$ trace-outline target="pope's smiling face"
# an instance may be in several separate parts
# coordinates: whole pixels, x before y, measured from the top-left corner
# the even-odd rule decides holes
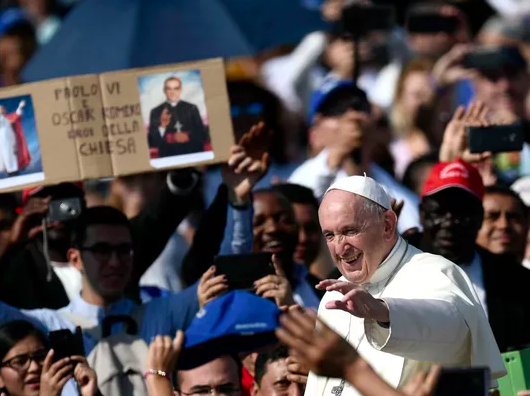
[[[397,221],[396,215],[391,211],[386,211],[381,207],[377,214],[366,209],[366,198],[347,192],[339,190],[333,190],[325,195],[319,210],[319,221],[330,252],[337,267],[343,276],[351,282],[357,284],[362,284],[368,282],[381,262],[385,259],[396,242],[397,237],[395,232]]]

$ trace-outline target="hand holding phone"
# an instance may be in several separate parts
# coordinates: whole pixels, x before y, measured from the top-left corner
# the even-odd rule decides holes
[[[513,123],[515,124],[503,125],[481,126],[471,126],[467,127],[468,145],[471,154],[487,152],[496,153],[522,151],[525,137],[524,131],[524,127],[522,123]]]
[[[257,253],[235,255],[227,255],[217,256],[214,261],[214,265],[216,268],[216,275],[226,277],[229,290],[244,290],[254,292],[254,282],[267,276],[275,274],[275,269],[272,260],[272,254],[265,252],[259,252]]]
[[[438,381],[434,396],[488,396],[488,391],[490,384],[490,372],[488,367],[470,367],[468,368],[450,368],[442,369]]]
[[[255,293],[261,297],[269,299],[277,304],[278,307],[288,307],[296,305],[290,283],[285,273],[277,261],[274,255],[272,257],[275,273],[266,276],[258,280],[254,283],[255,287]]]

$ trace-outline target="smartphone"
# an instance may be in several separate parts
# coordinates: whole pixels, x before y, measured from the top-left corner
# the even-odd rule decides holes
[[[406,24],[408,32],[415,33],[435,33],[442,32],[452,34],[457,30],[458,24],[458,19],[453,16],[449,16],[441,15],[438,13],[433,12],[429,13],[425,12],[426,13],[411,13],[407,18]]]
[[[495,153],[521,151],[523,147],[525,136],[524,126],[523,123],[514,123],[516,124],[504,125],[498,125],[486,127],[467,127],[468,146],[471,153],[475,153],[490,152]]]
[[[73,220],[80,216],[82,211],[82,206],[80,198],[66,198],[64,199],[52,200],[49,205],[46,219],[48,223],[57,222],[64,222],[68,221]]]
[[[344,31],[348,32],[354,36],[361,36],[371,31],[387,31],[392,29],[395,24],[395,9],[391,6],[356,4],[352,4],[352,5],[345,7],[342,12],[341,26]]]
[[[49,332],[50,347],[54,350],[54,361],[57,361],[67,357],[76,356],[85,356],[84,342],[81,328],[77,326],[75,333],[73,333],[69,330],[66,329]]]
[[[512,66],[513,67],[526,67],[526,62],[517,47],[509,47],[480,47],[465,55],[462,61],[463,66],[470,69],[487,70],[494,70]]]
[[[225,275],[227,279],[230,290],[244,290],[254,292],[254,282],[266,276],[275,274],[275,269],[272,260],[272,254],[265,252],[259,252],[255,253],[234,255],[226,255],[218,256],[213,260],[216,267],[216,275]]]
[[[437,396],[488,396],[490,381],[490,372],[488,367],[474,367],[472,368],[450,368],[442,369],[439,377],[434,395]]]

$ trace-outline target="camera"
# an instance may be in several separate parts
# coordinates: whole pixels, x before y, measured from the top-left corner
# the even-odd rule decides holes
[[[80,198],[68,198],[64,199],[52,200],[49,205],[48,212],[46,219],[48,223],[59,222],[64,222],[76,219],[81,215],[82,211],[82,206]]]

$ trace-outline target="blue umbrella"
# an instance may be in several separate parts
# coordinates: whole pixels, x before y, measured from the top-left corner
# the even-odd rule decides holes
[[[298,0],[217,0],[224,4],[229,13],[253,46],[259,50],[267,49],[279,45],[297,43],[307,34],[314,31],[327,29],[327,25],[321,18],[320,12],[308,9]]]
[[[284,43],[297,41],[317,25],[314,13],[303,8],[296,0],[86,0],[69,13],[56,35],[31,60],[23,71],[23,80],[27,82],[82,74],[102,72],[218,57],[248,56],[267,48]],[[296,9],[309,14],[300,14],[310,22],[305,31],[283,17],[290,15],[296,17]],[[267,7],[270,2],[285,5],[285,15],[276,9],[276,13]],[[244,6],[239,10],[236,3]],[[276,23],[274,15],[279,19]]]
[[[98,73],[136,67],[146,67],[155,65],[208,58],[218,56],[227,57],[253,54],[255,50],[247,40],[224,8],[215,1],[209,0],[85,0],[68,14],[60,29],[47,45],[41,48],[23,70],[23,81],[32,81],[90,73]]]

